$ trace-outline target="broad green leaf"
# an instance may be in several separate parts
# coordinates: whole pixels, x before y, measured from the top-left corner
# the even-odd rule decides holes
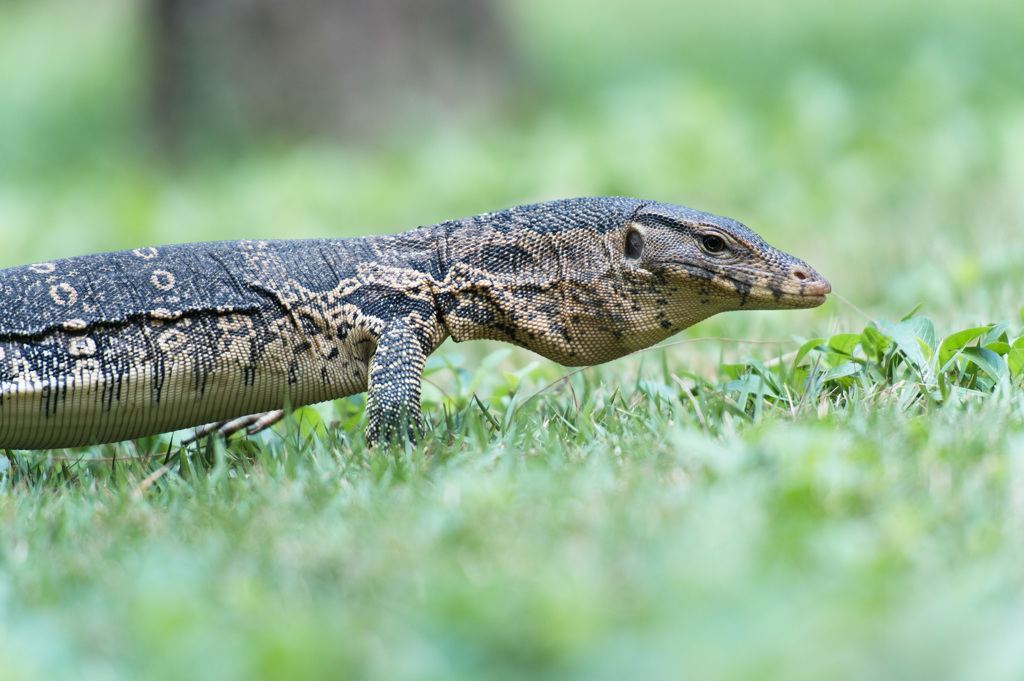
[[[735,392],[739,392],[740,396],[737,399],[737,403],[741,405],[745,405],[747,397],[752,394],[768,394],[774,397],[778,396],[774,392],[767,388],[762,378],[755,374],[747,374],[736,380],[731,381],[724,386],[724,391]]]
[[[914,336],[930,348],[929,356],[933,354],[937,347],[937,339],[933,322],[928,317],[915,317],[900,323],[900,326],[908,326],[911,330]]]
[[[1006,335],[1006,331],[1009,327],[1010,323],[1009,321],[1004,321],[1000,323],[992,325],[988,332],[985,335],[981,342],[983,346],[989,343],[999,341],[1007,341]]]
[[[848,362],[828,370],[821,375],[822,380],[828,381],[855,375],[861,371],[861,366],[854,362]]]
[[[943,339],[939,347],[938,358],[938,366],[945,369],[946,365],[957,352],[973,340],[988,330],[991,326],[984,326],[965,329],[951,334]]]
[[[815,338],[806,341],[800,346],[793,362],[793,366],[796,367],[811,350],[825,342],[825,339],[821,338]]]
[[[934,356],[935,348],[934,346],[930,345],[924,340],[920,338],[917,338],[917,341],[925,358],[930,362]]]
[[[1003,358],[990,350],[983,348],[970,347],[962,349],[962,355],[997,382],[1008,377],[1008,371],[1006,363]]]
[[[742,393],[743,401],[737,400],[742,404],[745,400],[747,394],[752,391],[756,390],[756,385],[760,383],[760,378],[752,375],[744,375],[743,377],[730,381],[723,386],[724,392],[738,392]]]
[[[852,356],[855,348],[861,341],[861,334],[840,333],[842,334],[835,334],[828,339],[828,347],[845,355]]]
[[[925,380],[930,380],[930,369],[929,364],[924,355],[915,332],[915,328],[910,324],[919,318],[915,318],[895,325],[887,320],[876,320],[880,331],[888,335],[910,364],[915,367]]]
[[[874,326],[866,326],[861,335],[861,342],[862,348],[869,357],[875,359],[881,357],[888,348],[891,343],[891,339],[878,331]]]
[[[1011,347],[1008,342],[1000,341],[996,341],[992,342],[986,343],[981,346],[1001,356],[1005,356]]]
[[[1018,376],[1024,373],[1024,336],[1015,340],[1006,356],[1007,367],[1013,376]]]
[[[720,366],[720,371],[727,377],[733,380],[739,379],[747,369],[746,364],[724,364]]]
[[[801,386],[806,387],[809,375],[809,371],[807,367],[794,367],[791,371],[789,379],[789,385],[795,389],[799,389]]]

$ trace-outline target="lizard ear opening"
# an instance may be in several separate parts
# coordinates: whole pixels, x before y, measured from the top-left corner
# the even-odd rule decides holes
[[[634,228],[627,231],[624,247],[624,253],[626,258],[632,259],[636,259],[640,258],[643,252],[644,244],[643,236],[639,230]]]

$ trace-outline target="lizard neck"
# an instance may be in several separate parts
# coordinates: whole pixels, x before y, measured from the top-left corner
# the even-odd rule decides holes
[[[610,360],[672,334],[653,320],[650,329],[630,318],[622,303],[623,272],[612,255],[618,247],[619,231],[642,202],[629,199],[578,199],[523,207],[438,225],[448,268],[435,296],[446,328],[455,341],[490,339],[514,343],[567,366],[593,364]]]

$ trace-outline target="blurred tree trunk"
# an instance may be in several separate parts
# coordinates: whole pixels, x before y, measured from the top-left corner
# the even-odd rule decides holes
[[[291,137],[324,136],[351,139],[377,135],[389,127],[422,124],[423,120],[457,116],[503,103],[518,77],[517,61],[493,3],[486,0],[150,0],[150,27],[152,58],[151,119],[157,137],[168,151],[197,140],[243,142],[257,136]]]
[[[181,135],[182,104],[185,97],[184,83],[186,68],[182,58],[186,51],[180,48],[186,40],[185,31],[185,6],[188,0],[153,0],[151,28],[152,34],[152,72],[150,92],[150,108],[152,125],[160,147],[166,150],[173,149]]]

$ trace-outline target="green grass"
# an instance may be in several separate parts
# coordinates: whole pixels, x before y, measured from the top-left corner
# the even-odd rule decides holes
[[[755,362],[724,382],[682,379],[663,368],[624,382],[613,367],[572,375],[572,398],[543,393],[529,403],[508,398],[478,403],[465,392],[451,396],[450,414],[417,449],[370,453],[359,436],[333,430],[322,435],[293,423],[282,435],[170,451],[156,458],[137,458],[162,445],[150,440],[139,453],[123,445],[80,454],[72,461],[18,453],[3,483],[4,567],[4,639],[19,655],[4,661],[10,678],[59,678],[80,667],[135,678],[337,678],[594,678],[708,676],[729,678],[948,675],[952,666],[968,678],[1013,678],[1022,671],[1018,647],[1024,624],[1020,603],[1024,409],[1019,356],[1012,371],[990,350],[989,375],[973,362],[977,344],[920,366],[895,343],[871,357],[840,336],[801,357],[810,381],[786,358],[769,369]],[[943,361],[949,394],[964,391],[956,407],[939,402],[934,380]],[[769,379],[794,391],[788,400],[771,398],[772,387],[748,385]],[[861,358],[859,372],[831,379],[826,365],[842,366]],[[117,453],[116,462],[88,460]]]
[[[81,450],[5,453],[0,459],[0,679],[400,679],[843,678],[1016,679],[1024,677],[1024,394],[1021,363],[1024,292],[1024,62],[1017,58],[1024,15],[1002,2],[864,2],[841,7],[794,0],[770,5],[728,0],[700,8],[654,0],[625,4],[521,2],[505,8],[536,84],[519,108],[484,122],[433,122],[399,132],[372,147],[317,143],[210,152],[174,170],[154,164],[134,103],[143,78],[137,5],[119,0],[78,5],[48,1],[4,4],[0,22],[0,267],[100,250],[213,238],[345,236],[397,230],[543,198],[614,193],[678,202],[739,218],[825,274],[839,295],[816,311],[722,314],[651,351],[571,374],[524,351],[486,343],[445,346],[429,363],[423,406],[433,429],[417,448],[370,452],[361,436],[362,396],[302,410],[274,433],[179,448],[180,434]]]

